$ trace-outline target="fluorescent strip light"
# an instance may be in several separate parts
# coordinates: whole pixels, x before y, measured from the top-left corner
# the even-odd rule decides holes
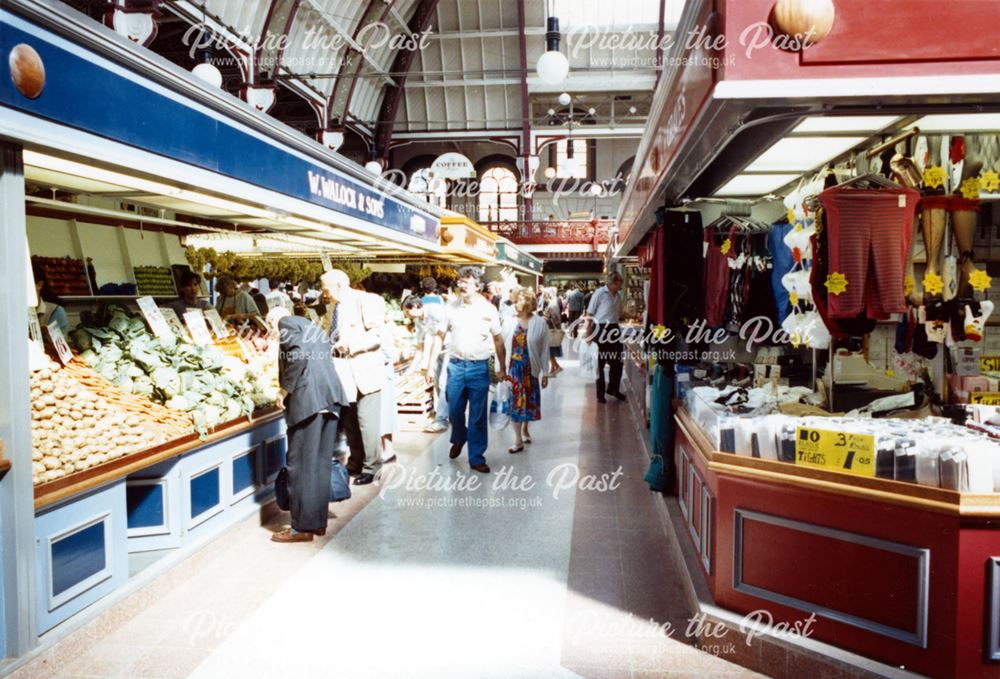
[[[979,114],[929,115],[922,118],[915,123],[922,133],[960,132],[1000,132],[1000,114],[983,113]]]
[[[273,220],[278,220],[278,215],[274,212],[194,191],[181,190],[171,195],[180,200],[184,200],[219,209],[239,215],[245,215]]]
[[[758,157],[744,172],[748,173],[761,172],[807,172],[850,150],[865,141],[865,137],[789,137],[778,141],[773,146]]]
[[[815,116],[804,119],[791,133],[821,133],[844,132],[865,132],[872,133],[882,130],[898,120],[897,116]]]
[[[23,159],[25,165],[108,183],[143,192],[172,196],[179,194],[179,189],[162,183],[147,180],[43,154],[28,150],[24,150]]]
[[[770,193],[793,181],[802,175],[790,173],[788,174],[761,174],[757,175],[747,174],[737,175],[713,195],[717,196],[758,196]]]

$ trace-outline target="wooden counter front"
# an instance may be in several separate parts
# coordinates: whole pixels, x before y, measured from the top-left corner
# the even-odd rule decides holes
[[[115,459],[96,466],[35,487],[35,511],[152,466],[168,459],[173,458],[279,418],[284,414],[276,407],[272,406],[258,411],[252,419],[244,417],[222,424],[203,439],[195,433],[140,452]]]
[[[717,451],[689,413],[677,403],[675,453],[678,475],[678,504],[700,563],[692,565],[703,572],[715,605],[743,616],[764,609],[778,622],[792,624],[816,615],[813,638],[889,665],[936,677],[973,678],[1000,677],[1000,533],[1000,495],[977,495],[877,478],[863,477]]]

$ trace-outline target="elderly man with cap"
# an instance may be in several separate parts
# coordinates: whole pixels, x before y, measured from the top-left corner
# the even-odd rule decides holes
[[[357,474],[355,485],[371,484],[381,468],[381,407],[395,407],[395,403],[382,403],[382,390],[387,376],[381,351],[382,333],[386,317],[386,304],[379,295],[351,289],[347,274],[339,270],[332,270],[321,276],[323,291],[335,306],[331,328],[338,375],[352,404],[342,416],[351,451],[348,470]]]

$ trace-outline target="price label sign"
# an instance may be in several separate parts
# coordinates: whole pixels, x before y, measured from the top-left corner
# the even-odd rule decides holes
[[[875,442],[874,435],[846,433],[799,426],[796,430],[796,464],[810,467],[871,477],[875,477]]]
[[[66,366],[72,360],[73,355],[68,343],[65,338],[58,323],[53,322],[47,326],[49,336],[61,362]]]
[[[996,392],[973,392],[970,396],[970,401],[972,404],[993,406],[1000,406],[1000,393]]]
[[[201,310],[192,310],[184,314],[184,319],[188,329],[195,343],[201,345],[212,344],[212,337],[209,331],[205,315]]]
[[[980,356],[980,368],[981,372],[1000,372],[1000,356]]]
[[[151,296],[137,298],[137,303],[142,314],[156,336],[161,338],[172,335],[174,331],[167,322],[155,301]]]
[[[159,311],[175,334],[184,339],[191,339],[186,329],[177,314],[175,310],[169,307],[161,307]]]
[[[322,264],[325,272],[328,272],[334,269],[328,254],[324,252],[320,254]]]
[[[216,337],[220,339],[229,337],[232,333],[232,331],[222,318],[216,309],[212,308],[204,311],[204,315]]]
[[[34,342],[41,344],[43,341],[41,327],[39,318],[35,309],[29,309],[29,339]]]

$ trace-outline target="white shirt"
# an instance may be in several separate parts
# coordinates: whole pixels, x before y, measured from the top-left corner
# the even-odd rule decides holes
[[[446,306],[442,303],[436,303],[434,304],[424,305],[424,316],[419,319],[415,319],[415,334],[417,343],[425,345],[439,332],[447,332],[449,319],[448,310]],[[443,347],[447,346],[447,336],[446,336]]]
[[[497,309],[481,295],[474,294],[471,303],[465,304],[460,296],[447,304],[448,318],[447,330],[451,332],[450,351],[451,357],[467,360],[487,360],[494,354],[495,346],[493,337],[501,334],[502,330]]]
[[[591,299],[588,309],[588,313],[593,317],[595,322],[602,325],[619,323],[621,314],[621,300],[619,296],[611,292],[606,285],[595,291]]]

